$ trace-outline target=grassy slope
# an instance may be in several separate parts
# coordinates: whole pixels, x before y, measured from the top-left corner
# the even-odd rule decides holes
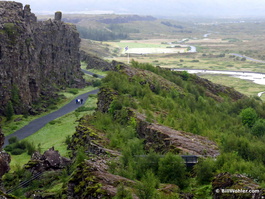
[[[49,111],[39,114],[41,115],[24,117],[22,115],[14,116],[14,118],[10,121],[8,121],[2,124],[2,130],[5,135],[8,135],[12,133],[26,125],[30,122],[40,117],[48,114],[56,110],[47,110]],[[58,93],[65,96],[65,99],[62,100],[57,104],[56,105],[58,109],[68,103],[72,100],[77,96],[84,93],[88,92],[95,89],[95,88],[90,86],[83,89],[78,90],[78,94],[73,94],[68,92],[72,89],[68,89],[64,92]]]
[[[185,38],[189,38],[186,44],[191,45],[195,45],[200,53],[193,55],[155,55],[134,56],[130,54],[130,58],[140,62],[149,63],[163,67],[172,68],[210,69],[215,70],[225,70],[246,71],[265,72],[265,64],[262,64],[249,61],[243,62],[234,58],[229,58],[228,52],[241,53],[253,57],[261,59],[265,51],[264,47],[261,44],[265,38],[263,35],[264,24],[263,22],[255,23],[248,21],[245,23],[222,23],[221,20],[213,23],[213,20],[209,20],[209,22],[205,23],[180,22],[172,20],[158,20],[149,22],[143,21],[119,24],[126,28],[139,29],[141,33],[132,33],[133,38],[150,39],[160,39],[166,41],[170,38],[176,41]],[[131,48],[142,48],[155,47],[160,48],[166,46],[158,43],[155,44],[149,41],[140,40],[132,42],[134,41],[110,42],[102,43],[107,46],[113,52],[115,48],[119,48],[121,53],[123,48],[127,46]],[[160,23],[163,21],[169,21],[173,24],[184,26],[183,33],[178,29],[169,27]],[[122,62],[127,63],[127,55],[118,56],[109,58],[110,60],[114,59]],[[226,79],[223,76],[218,83],[229,85],[230,78]],[[262,91],[259,85],[250,84],[249,87],[255,87],[254,90]],[[210,55],[218,55],[222,53],[226,53],[226,56],[217,58]],[[246,89],[242,91],[248,95],[254,95],[251,88],[249,93]],[[208,38],[203,38],[203,34],[208,32],[211,33]],[[242,88],[247,86],[245,82],[241,81],[239,83]],[[109,16],[90,16],[90,18],[98,18],[107,17]],[[193,62],[193,60],[199,60],[199,62]],[[84,26],[89,25],[82,22]],[[102,24],[102,28],[107,25]],[[192,31],[189,33],[186,31]],[[215,79],[213,77],[209,79]],[[83,16],[78,16],[82,18]]]
[[[143,112],[148,114],[152,117],[158,119],[160,123],[173,127],[174,126],[186,131],[190,125],[189,130],[192,132],[196,127],[195,123],[204,122],[202,117],[205,117],[205,111],[212,115],[205,119],[213,125],[203,125],[198,127],[203,131],[197,133],[208,136],[218,141],[221,146],[221,137],[223,142],[227,142],[230,136],[234,136],[238,133],[233,131],[233,127],[238,118],[232,120],[232,116],[224,114],[226,110],[222,108],[228,106],[228,104],[219,104],[212,101],[207,97],[203,95],[196,100],[194,96],[201,95],[197,92],[199,89],[199,85],[193,85],[192,78],[186,82],[179,79],[183,76],[175,74],[170,77],[167,75],[169,71],[160,75],[172,80],[171,84],[166,84],[166,81],[151,72],[138,72],[142,79],[144,77],[153,84],[160,89],[155,92],[148,89],[148,84],[144,86],[140,84],[141,79],[133,78],[129,81],[121,70],[121,74],[114,74],[105,80],[106,86],[115,87],[119,89],[120,97],[116,101],[126,102],[127,106],[131,106],[131,102]],[[95,126],[100,123],[102,129],[106,132],[110,139],[116,143],[120,143],[119,147],[126,152],[126,147],[137,147],[141,154],[141,146],[135,145],[143,142],[136,142],[137,137],[132,137],[126,130],[132,128],[132,123],[128,122],[127,116],[123,114],[118,119],[122,122],[108,120],[114,118],[109,114],[104,114],[95,121]],[[64,137],[74,131],[73,127],[65,128],[63,124],[70,123],[75,123],[76,115],[67,115],[55,121],[54,125],[48,124],[39,135],[33,136],[34,141],[44,142],[42,146],[46,146],[46,142],[60,148],[67,153],[63,145]],[[243,160],[240,156],[240,148],[239,152],[231,153],[227,152],[229,161],[225,159],[225,164],[218,167],[218,170],[214,170],[215,173],[227,171],[234,172],[242,172],[258,174],[260,168],[264,169],[259,163],[256,167],[252,161]],[[195,178],[190,178],[188,186],[183,191],[195,193],[198,198],[201,193],[201,198],[210,197],[211,185],[203,186],[199,185]],[[164,86],[169,85],[174,85],[173,80],[179,80],[174,82],[185,90],[185,95],[181,96],[170,94],[167,89],[163,91]],[[121,168],[122,163],[117,165],[117,173],[123,169],[123,174],[128,174],[135,172],[145,173],[136,165],[133,171],[128,169],[128,167]],[[242,137],[236,137],[237,139],[248,138],[248,143],[256,142],[257,138],[243,134]],[[62,186],[62,182],[49,191],[60,190]],[[223,164],[219,158],[217,161],[211,161],[217,164]],[[116,110],[117,112],[126,110],[124,103],[121,110]],[[243,130],[241,124],[238,123],[236,127],[241,127],[240,134]],[[41,138],[45,133],[47,140]],[[60,142],[51,140],[59,138]],[[122,143],[117,141],[123,137]],[[192,106],[195,106],[195,110],[191,111]],[[198,104],[203,102],[204,106]],[[252,168],[256,170],[251,173]],[[138,90],[144,92],[134,92]],[[182,122],[182,127],[178,126]],[[136,179],[132,175],[131,179]],[[231,157],[236,159],[229,160]],[[171,79],[173,76],[177,79]],[[188,101],[194,98],[194,101]],[[141,96],[133,96],[135,95],[143,95]],[[230,150],[236,150],[236,146],[235,148]],[[112,143],[114,148],[115,143]],[[261,177],[263,181],[264,176]],[[228,128],[231,132],[227,131]],[[264,141],[260,141],[259,144]],[[130,161],[128,164],[132,164]],[[203,192],[207,190],[207,193]]]
[[[211,180],[213,176],[222,172],[243,173],[255,179],[261,183],[265,181],[265,176],[263,172],[265,168],[263,164],[264,158],[261,159],[264,149],[263,144],[265,140],[264,136],[258,138],[252,135],[251,130],[243,126],[239,115],[241,110],[249,106],[254,107],[264,117],[264,108],[261,102],[250,99],[239,100],[239,102],[233,102],[225,93],[218,93],[225,98],[224,102],[217,102],[206,95],[205,88],[200,87],[204,85],[197,82],[195,77],[191,76],[187,79],[183,81],[183,74],[166,71],[162,71],[149,65],[144,68],[141,64],[137,64],[140,69],[147,68],[151,71],[135,70],[128,69],[110,73],[108,77],[104,79],[104,87],[109,87],[117,91],[118,95],[110,106],[109,113],[99,113],[93,118],[88,118],[86,122],[96,128],[103,130],[110,142],[109,147],[120,151],[123,155],[119,162],[112,168],[114,173],[135,180],[143,180],[143,175],[147,169],[153,170],[154,175],[159,179],[159,174],[153,167],[154,163],[153,159],[149,166],[144,161],[134,156],[141,155],[148,152],[150,143],[145,148],[144,152],[142,143],[133,128],[135,128],[131,114],[126,113],[127,107],[131,107],[135,110],[146,114],[148,123],[154,119],[160,124],[171,127],[175,129],[202,135],[214,140],[218,143],[221,153],[215,160],[210,159],[210,165],[206,164],[202,166],[200,171],[195,170],[190,173],[186,173],[189,183],[182,191],[192,193],[201,198],[211,197]],[[205,172],[210,175],[206,177],[203,187],[195,176],[201,173],[203,176]],[[174,85],[181,88],[182,92],[175,89],[171,90]],[[133,76],[129,78],[124,74],[129,74]],[[168,169],[167,165],[163,165]],[[169,183],[164,181],[160,182]]]
[[[59,118],[51,122],[46,125],[36,133],[24,139],[35,144],[35,146],[39,145],[42,153],[53,146],[59,151],[61,155],[67,157],[68,155],[67,146],[65,143],[66,137],[72,135],[75,131],[75,126],[79,123],[76,121],[85,114],[91,114],[96,107],[96,103],[97,101],[96,96],[89,97],[84,106],[92,110],[88,112],[73,112]],[[23,120],[18,122],[13,121],[4,126],[4,130],[9,132],[14,131],[22,127],[31,121],[35,119],[48,113],[46,112],[41,115],[31,116],[27,118],[23,118]],[[11,170],[15,169],[18,167],[22,166],[30,160],[30,156],[24,153],[20,155],[12,155],[11,160]],[[66,99],[56,106],[61,107],[73,99],[78,95],[95,89],[97,88],[91,87],[86,88],[78,90],[78,94],[74,94],[67,92],[62,92]],[[90,80],[96,79],[88,75],[84,77]],[[85,68],[85,63],[81,63],[82,68]],[[101,75],[106,75],[106,71],[104,74],[102,71]],[[92,72],[98,72],[97,70]]]
[[[55,150],[58,150],[63,157],[68,157],[68,153],[67,146],[65,142],[67,136],[71,136],[75,131],[75,127],[78,123],[78,119],[82,117],[85,114],[91,114],[96,107],[96,103],[97,101],[96,97],[90,97],[84,106],[92,109],[91,111],[81,112],[80,113],[74,112],[70,113],[55,120],[51,122],[46,125],[41,129],[34,134],[24,139],[30,142],[33,142],[36,146],[40,144],[40,148],[42,152],[43,152],[50,148],[54,146]],[[11,160],[11,169],[15,169],[17,164],[21,166],[28,162],[31,157],[25,153],[21,155],[12,155]]]

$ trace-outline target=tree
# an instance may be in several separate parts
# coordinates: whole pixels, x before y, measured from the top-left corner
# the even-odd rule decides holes
[[[189,73],[186,71],[182,71],[181,74],[182,79],[186,81],[189,79]]]
[[[252,108],[248,107],[250,108],[243,109],[240,114],[242,121],[243,124],[248,126],[250,128],[253,126],[256,121],[258,117],[256,111]]]
[[[214,170],[215,172],[216,166],[215,161],[213,159],[207,158],[209,159],[204,159],[200,161],[199,162],[196,166],[195,164],[195,170],[197,175],[196,177],[197,181],[201,184],[209,184],[209,183],[212,179],[214,175]]]
[[[160,187],[159,186],[159,181],[156,177],[152,172],[153,171],[148,170],[141,180],[136,186],[137,190],[137,196],[141,199],[152,199],[156,197],[157,193],[156,188]]]
[[[115,195],[114,199],[133,199],[131,192],[125,188],[124,184],[122,184],[118,186],[117,190],[117,194]]]
[[[171,153],[167,153],[165,157],[161,158],[159,162],[159,168],[158,172],[160,179],[161,182],[164,183],[169,183],[178,185],[180,188],[184,188],[186,185],[186,165],[184,164],[184,160],[179,156],[175,155]]]
[[[258,119],[254,124],[251,130],[252,130],[252,134],[256,136],[261,137],[265,134],[265,120],[263,119]]]
[[[19,93],[19,89],[18,89],[17,85],[13,85],[11,91],[11,100],[14,106],[19,105],[20,101]]]
[[[5,110],[5,114],[8,121],[11,120],[13,115],[14,115],[14,111],[12,102],[10,101],[9,100]]]

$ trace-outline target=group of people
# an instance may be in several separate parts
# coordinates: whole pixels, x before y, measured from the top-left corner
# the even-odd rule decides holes
[[[82,98],[80,99],[76,99],[76,104],[83,104],[83,99]]]

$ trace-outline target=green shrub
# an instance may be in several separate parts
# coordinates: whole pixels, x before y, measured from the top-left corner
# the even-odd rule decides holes
[[[11,144],[15,143],[19,141],[17,137],[13,136],[15,137],[12,137],[8,139],[8,143]]]
[[[120,184],[122,185],[119,185],[117,189],[117,193],[114,198],[115,199],[133,199],[131,192],[126,189],[125,188],[124,184]]]
[[[14,149],[13,148],[12,144],[8,145],[4,148],[5,151],[10,152]]]
[[[171,153],[168,153],[164,156],[166,157],[161,158],[159,162],[159,167],[158,172],[160,180],[163,183],[169,183],[178,185],[180,188],[184,188],[187,184],[186,173],[186,165],[184,164],[184,160],[179,156],[175,155]]]
[[[59,108],[55,105],[55,104],[51,104],[48,108],[52,110],[55,110]]]
[[[250,108],[243,109],[240,114],[242,121],[243,124],[251,128],[254,124],[256,122],[257,118],[258,117],[256,112],[253,108],[249,107]]]
[[[145,156],[141,157],[139,157],[135,160],[137,164],[136,163],[137,179],[141,179],[146,173],[148,170],[153,172],[154,174],[158,174],[159,165],[160,155],[156,154],[155,152],[151,151],[150,153]]]
[[[57,123],[55,122],[57,121],[53,120],[48,123],[51,125],[53,125]]]
[[[6,146],[5,149],[5,150],[9,152],[13,155],[19,155],[25,152],[27,152],[28,155],[32,155],[36,150],[37,152],[37,149],[35,145],[33,144],[35,143],[31,143],[25,140],[19,141],[14,138],[12,138],[11,142],[13,142],[13,143]]]
[[[209,184],[211,181],[214,175],[214,173],[216,169],[216,165],[214,160],[209,158],[207,159],[200,159],[199,163],[194,167],[196,173],[196,177],[197,181],[201,184]]]
[[[17,86],[18,85],[13,85],[11,91],[11,100],[14,105],[19,105],[20,101],[19,90]]]
[[[93,80],[92,83],[93,87],[97,87],[101,86],[102,83],[101,80]]]
[[[5,115],[8,121],[12,119],[12,117],[14,114],[14,110],[13,105],[11,101],[8,101],[7,105],[5,109]]]
[[[181,74],[182,79],[185,81],[187,81],[189,78],[189,73],[186,71],[182,71]]]
[[[71,138],[73,138],[69,135],[67,135],[65,140],[65,144],[68,145],[71,143]]]
[[[141,182],[140,182],[136,185],[136,189],[137,195],[140,199],[152,199],[157,197],[157,193],[156,188],[160,187],[159,186],[159,181],[156,177],[151,171],[147,171],[146,173],[141,180]]]
[[[81,112],[90,111],[94,110],[94,107],[89,107],[82,106],[78,107],[75,111],[76,112]]]
[[[27,147],[28,142],[24,140],[17,142],[13,144],[13,148],[16,149],[17,148],[25,150]]]
[[[12,150],[11,153],[13,155],[20,155],[25,152],[25,150],[20,148],[16,148]]]
[[[31,142],[27,142],[26,146],[27,152],[27,154],[31,156],[33,153],[37,151],[37,149],[33,142],[29,143]]]
[[[71,90],[70,88],[68,92],[75,95],[78,94],[79,90],[78,92],[78,89],[74,88],[71,88]]]
[[[253,135],[260,137],[262,137],[265,133],[265,121],[264,119],[260,119],[256,121],[253,126],[251,130]]]

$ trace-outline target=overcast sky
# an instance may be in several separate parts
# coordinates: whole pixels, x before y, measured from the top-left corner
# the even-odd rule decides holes
[[[31,5],[32,12],[36,14],[40,13],[60,11],[65,13],[68,12],[101,12],[121,14],[138,14],[143,15],[166,16],[190,15],[215,16],[231,17],[232,16],[265,16],[265,0],[20,0],[21,3]]]

